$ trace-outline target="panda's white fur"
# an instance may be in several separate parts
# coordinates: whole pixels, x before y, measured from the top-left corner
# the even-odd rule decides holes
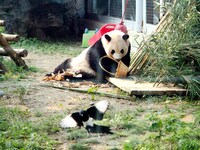
[[[87,54],[89,49],[91,48],[89,46],[88,48],[82,51],[81,54],[71,59],[70,65],[70,69],[74,71],[77,71],[78,72],[79,70],[83,70],[89,74],[94,75],[92,76],[96,76],[96,72],[91,68],[89,62],[87,61],[88,59],[88,54]]]
[[[70,58],[66,60],[55,69],[53,73],[55,74],[64,70],[69,69],[81,74],[83,74],[83,77],[95,77],[99,76],[101,78],[105,76],[105,72],[100,68],[99,63],[100,58],[106,55],[113,59],[118,60],[116,61],[122,60],[128,67],[130,63],[130,44],[129,39],[128,41],[129,36],[118,30],[114,30],[109,32],[108,32],[103,35],[100,40],[99,40],[93,45],[84,50],[83,50],[81,54],[73,58]],[[110,65],[112,64],[109,64],[105,63],[105,64]],[[109,66],[107,67],[111,67],[113,66]]]

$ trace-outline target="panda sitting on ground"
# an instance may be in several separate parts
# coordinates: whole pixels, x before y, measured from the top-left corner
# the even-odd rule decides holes
[[[104,34],[97,42],[88,48],[82,51],[82,53],[76,57],[67,59],[57,67],[54,69],[53,74],[62,73],[63,71],[68,69],[73,71],[77,74],[81,74],[83,79],[84,78],[96,78],[97,82],[103,82],[105,76],[109,76],[109,74],[107,73],[100,67],[99,62],[102,57],[107,55],[107,56],[116,61],[120,61],[121,60],[128,68],[130,64],[130,48],[131,48],[129,40],[129,35],[126,34],[119,30],[114,30]],[[107,62],[103,62],[103,64],[108,70],[108,67],[110,71],[112,71],[117,68],[116,63],[112,63],[112,61],[108,61],[104,60]],[[50,76],[51,74],[46,75],[48,76],[49,75]]]

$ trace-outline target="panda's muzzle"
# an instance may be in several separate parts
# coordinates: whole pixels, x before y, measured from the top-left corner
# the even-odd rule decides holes
[[[122,57],[121,54],[119,54],[115,53],[114,55],[113,53],[113,58],[118,61],[121,60]]]

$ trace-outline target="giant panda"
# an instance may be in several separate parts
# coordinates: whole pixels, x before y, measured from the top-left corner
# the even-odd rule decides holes
[[[104,34],[96,43],[84,50],[83,50],[81,54],[73,58],[66,59],[65,61],[58,66],[57,66],[53,72],[53,74],[57,74],[58,72],[62,73],[64,69],[65,70],[68,69],[72,70],[78,74],[82,74],[82,78],[96,78],[97,82],[102,82],[104,81],[104,77],[108,75],[109,77],[109,74],[104,71],[100,66],[99,63],[100,59],[104,56],[107,56],[113,60],[118,61],[122,61],[128,68],[130,64],[130,50],[131,46],[129,40],[129,35],[126,34],[119,30],[114,30]],[[113,63],[110,61],[106,62],[103,62],[104,65],[111,70],[112,70],[112,68],[116,69],[116,63]]]

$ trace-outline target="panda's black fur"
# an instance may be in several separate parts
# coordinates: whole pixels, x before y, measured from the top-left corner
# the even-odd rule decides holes
[[[89,48],[88,48],[86,56],[84,61],[87,63],[89,63],[90,69],[94,70],[96,73],[96,75],[89,73],[86,71],[81,69],[76,73],[81,74],[82,74],[82,78],[97,78],[95,79],[99,82],[101,82],[103,81],[105,76],[109,76],[109,74],[102,70],[102,69],[99,64],[99,62],[100,58],[107,55],[103,46],[101,39],[99,39],[94,45]],[[58,72],[62,73],[63,71],[64,70],[69,69],[72,67],[70,66],[73,58],[70,58],[66,60],[58,66],[57,66],[53,72],[55,74],[59,73]],[[130,52],[131,46],[129,42],[128,51],[127,53],[121,60],[125,65],[129,67],[130,63]],[[117,67],[115,62],[109,61],[107,62],[103,62],[103,63],[105,66],[105,68],[109,68],[111,72],[113,72],[112,68],[116,69]],[[112,40],[112,36],[111,39],[106,39],[108,40]],[[115,69],[114,71],[116,71]],[[48,75],[50,75],[49,73]]]

